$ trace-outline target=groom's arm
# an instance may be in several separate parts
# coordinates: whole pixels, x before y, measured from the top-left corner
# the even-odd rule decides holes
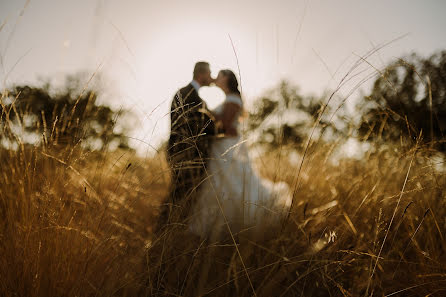
[[[177,92],[174,97],[171,109],[171,122],[172,130],[180,129],[184,132],[188,131],[183,137],[189,137],[198,133],[197,129],[195,129],[196,123],[197,114],[197,110],[200,106],[201,101],[199,97],[195,96],[194,97],[193,88],[184,87]]]
[[[205,108],[200,108],[199,111],[201,114],[203,126],[203,133],[204,133],[208,136],[215,136],[217,133],[217,129],[216,125],[217,121],[215,117],[209,109]]]
[[[217,134],[216,131],[215,119],[209,110],[203,107],[203,101],[199,98],[186,98],[186,100],[182,100],[176,96],[174,100],[178,100],[175,107],[172,111],[172,130],[181,131],[182,136],[185,141],[191,140],[203,137],[204,136],[213,136]]]

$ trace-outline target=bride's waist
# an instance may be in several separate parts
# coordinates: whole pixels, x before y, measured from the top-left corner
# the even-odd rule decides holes
[[[240,138],[240,133],[239,133],[236,135],[230,135],[223,133],[219,133],[217,134],[212,138],[216,139],[229,138]]]
[[[223,142],[239,142],[241,138],[240,135],[234,135],[236,136],[230,135],[232,136],[224,135],[218,135],[214,137],[213,141],[214,143]]]

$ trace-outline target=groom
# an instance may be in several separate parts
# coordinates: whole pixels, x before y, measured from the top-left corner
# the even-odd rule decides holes
[[[193,75],[193,80],[186,86],[180,89],[173,98],[171,106],[171,129],[167,149],[167,160],[171,168],[172,176],[172,181],[169,195],[164,203],[161,207],[160,216],[158,222],[157,230],[170,223],[182,223],[188,216],[194,201],[195,195],[199,186],[206,177],[206,167],[210,149],[211,140],[217,133],[215,124],[212,116],[205,103],[200,97],[198,92],[201,86],[209,86],[213,81],[210,70],[209,63],[200,61],[195,64]]]

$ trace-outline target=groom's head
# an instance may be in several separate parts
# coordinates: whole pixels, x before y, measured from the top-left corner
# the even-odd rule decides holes
[[[194,68],[193,75],[193,79],[197,81],[201,86],[209,86],[213,81],[211,74],[210,67],[209,63],[202,61],[196,63]]]

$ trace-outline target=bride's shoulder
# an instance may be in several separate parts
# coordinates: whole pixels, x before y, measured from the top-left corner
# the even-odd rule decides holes
[[[225,102],[229,102],[234,103],[238,105],[242,106],[243,104],[242,100],[240,96],[236,94],[228,94],[226,97]]]

